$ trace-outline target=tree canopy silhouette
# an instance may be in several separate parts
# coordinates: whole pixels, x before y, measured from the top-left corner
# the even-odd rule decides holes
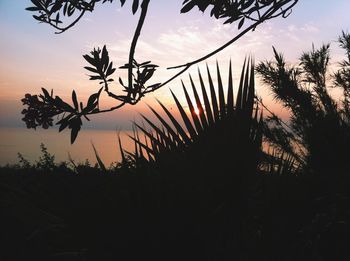
[[[71,144],[75,141],[82,124],[82,117],[88,120],[88,115],[102,113],[115,110],[127,104],[136,104],[148,93],[156,90],[170,82],[194,65],[210,57],[223,50],[248,32],[253,30],[259,25],[267,20],[281,16],[285,18],[291,13],[292,7],[296,5],[299,0],[185,0],[182,5],[181,13],[186,13],[196,7],[203,12],[210,8],[210,16],[224,20],[224,24],[238,22],[239,33],[226,43],[209,53],[195,60],[179,65],[169,67],[168,69],[180,69],[175,75],[162,83],[148,85],[148,81],[152,78],[158,66],[149,61],[140,62],[135,59],[135,50],[148,10],[150,0],[132,0],[132,13],[136,14],[140,8],[140,17],[130,46],[128,63],[118,68],[128,70],[127,82],[119,77],[118,81],[121,87],[121,94],[110,91],[110,85],[114,80],[112,76],[116,70],[109,58],[108,50],[104,45],[102,49],[96,48],[89,54],[83,56],[90,66],[83,67],[91,73],[90,79],[99,81],[98,91],[92,94],[89,98],[86,105],[78,101],[76,91],[72,92],[72,105],[64,101],[59,97],[43,88],[40,95],[26,94],[23,103],[28,108],[22,111],[27,128],[35,128],[41,126],[45,129],[53,125],[53,118],[58,115],[59,119],[56,123],[61,131],[68,127],[71,131]],[[34,19],[38,21],[49,25],[56,29],[56,33],[62,33],[76,25],[86,12],[92,12],[98,4],[114,3],[114,0],[31,0],[33,6],[27,8],[28,11],[35,12]],[[108,109],[101,109],[99,100],[102,90],[109,96],[117,101],[116,105]],[[120,5],[124,6],[126,0],[120,0]]]
[[[350,98],[349,94],[350,88],[350,34],[343,32],[339,39],[340,46],[346,51],[346,59],[339,63],[339,67],[335,73],[329,73],[330,45],[326,43],[316,50],[313,46],[311,51],[301,54],[299,66],[287,66],[284,57],[273,48],[275,56],[275,61],[266,61],[259,64],[256,70],[262,77],[263,82],[269,86],[277,100],[292,113],[288,125],[274,115],[267,120],[267,126],[265,134],[267,138],[277,149],[295,156],[301,165],[305,167],[310,174],[324,175],[329,177],[329,173],[334,173],[333,178],[348,174],[350,170],[346,152],[350,146]],[[330,94],[330,88],[340,88],[344,94],[337,97]]]

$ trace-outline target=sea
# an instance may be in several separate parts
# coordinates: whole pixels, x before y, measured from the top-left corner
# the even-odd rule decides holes
[[[129,137],[132,133],[131,131],[102,130],[84,129],[81,130],[74,144],[70,144],[70,133],[68,129],[60,133],[55,129],[47,129],[49,130],[39,129],[36,130],[23,128],[0,128],[0,165],[3,166],[7,164],[14,164],[18,163],[18,152],[30,162],[35,163],[41,155],[40,145],[44,144],[50,154],[55,156],[55,162],[69,161],[69,155],[77,163],[82,163],[86,160],[93,164],[96,163],[96,159],[92,144],[93,143],[105,165],[108,166],[121,160],[121,155],[118,140],[118,135],[120,137],[123,149],[133,153],[134,143]]]

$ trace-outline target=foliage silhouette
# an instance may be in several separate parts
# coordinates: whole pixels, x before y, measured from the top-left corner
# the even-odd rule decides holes
[[[348,87],[345,77],[349,77],[349,60],[342,61],[337,72],[331,76],[334,81],[334,86],[342,88],[344,94],[339,103],[329,94],[330,82],[326,80],[330,56],[329,51],[330,45],[326,44],[319,49],[313,49],[309,52],[305,52],[301,55],[299,66],[287,67],[283,57],[274,48],[275,62],[262,62],[257,67],[257,72],[261,75],[264,82],[270,87],[276,99],[292,112],[288,129],[281,124],[281,120],[274,117],[270,118],[269,123],[273,126],[270,130],[269,141],[273,142],[282,150],[292,154],[301,156],[300,163],[308,167],[310,172],[327,175],[330,171],[334,172],[345,173],[350,170],[344,152],[350,147],[350,123]],[[344,42],[349,41],[349,34],[343,33],[339,41],[348,54],[349,47],[343,46]]]
[[[232,23],[239,20],[238,29],[242,28],[248,21],[249,25],[228,42],[215,50],[198,59],[182,65],[169,67],[168,69],[182,69],[169,79],[162,83],[157,83],[146,86],[146,82],[153,76],[157,66],[147,62],[138,63],[134,57],[136,47],[147,13],[150,0],[133,0],[132,7],[133,15],[140,7],[141,11],[140,16],[130,47],[128,63],[121,67],[128,70],[128,79],[126,84],[119,76],[119,82],[126,95],[119,95],[111,92],[107,86],[114,78],[109,78],[116,70],[110,62],[106,46],[101,49],[96,48],[91,53],[92,57],[84,54],[84,58],[94,67],[84,67],[95,75],[90,76],[90,80],[100,80],[100,84],[104,84],[99,91],[91,95],[86,107],[77,101],[75,91],[72,92],[73,107],[58,97],[53,98],[53,93],[49,94],[46,89],[42,89],[43,93],[38,96],[26,94],[22,102],[29,108],[22,110],[23,118],[28,128],[35,128],[39,126],[46,128],[53,125],[53,116],[59,116],[60,132],[68,126],[71,130],[71,144],[75,141],[82,124],[82,117],[88,119],[87,115],[102,113],[115,110],[127,104],[136,104],[146,94],[154,91],[165,85],[180,75],[194,65],[216,54],[265,21],[279,16],[286,17],[290,14],[292,7],[296,5],[298,0],[263,1],[257,0],[231,1],[225,0],[221,1],[205,0],[184,0],[181,12],[188,12],[196,6],[203,12],[210,6],[212,8],[210,15],[218,19],[226,19],[224,23]],[[81,0],[77,1],[65,0],[32,0],[33,6],[27,8],[28,11],[35,12],[39,15],[33,15],[34,19],[54,27],[60,34],[75,25],[83,16],[87,12],[92,12],[98,3],[105,4],[114,0],[93,0],[87,1]],[[99,109],[99,97],[103,89],[109,96],[119,102],[116,106],[103,110]],[[68,25],[62,26],[63,22],[68,18]],[[120,0],[122,7],[127,0]]]
[[[135,160],[144,155],[143,150],[149,155],[145,160],[158,162],[165,155],[172,153],[166,157],[169,165],[174,151],[176,155],[184,153],[188,158],[188,150],[198,146],[193,153],[196,157],[200,158],[202,153],[207,150],[215,150],[224,152],[230,151],[229,157],[233,157],[231,146],[239,140],[243,143],[245,137],[247,144],[234,144],[241,148],[240,153],[245,154],[242,152],[244,147],[254,148],[259,150],[261,146],[262,134],[262,115],[258,114],[259,109],[255,99],[254,67],[253,61],[249,60],[243,67],[237,94],[236,102],[234,104],[233,84],[231,64],[230,62],[229,75],[226,99],[225,100],[224,89],[221,77],[219,65],[217,63],[218,94],[215,90],[211,74],[207,66],[207,71],[211,101],[209,99],[201,73],[198,69],[198,74],[200,82],[203,102],[201,100],[196,87],[190,74],[191,88],[194,96],[194,100],[191,99],[185,85],[182,83],[183,90],[186,98],[191,118],[186,113],[185,109],[180,103],[176,96],[172,93],[175,102],[181,117],[183,123],[179,122],[171,112],[159,101],[158,102],[164,112],[172,123],[168,123],[153,107],[149,106],[150,109],[163,126],[159,127],[142,114],[143,118],[152,129],[152,131],[147,131],[145,126],[135,123],[136,129],[140,131],[144,136],[145,142],[141,141],[137,132],[131,137],[135,142],[135,153],[130,153]],[[186,125],[186,130],[181,126]],[[234,135],[242,137],[238,138]]]
[[[268,140],[280,150],[291,155],[299,155],[293,159],[299,162],[303,175],[307,177],[312,201],[311,217],[314,221],[302,229],[300,234],[305,242],[309,241],[309,247],[328,260],[349,258],[341,240],[348,242],[340,230],[349,231],[349,207],[343,204],[349,200],[349,181],[350,165],[348,159],[350,144],[350,122],[348,89],[349,69],[350,34],[343,32],[339,39],[340,45],[346,52],[346,59],[340,63],[336,73],[328,73],[330,54],[330,45],[326,44],[317,49],[313,47],[311,51],[303,53],[300,58],[300,64],[296,66],[287,66],[283,56],[274,49],[275,62],[261,62],[257,67],[257,71],[274,94],[276,99],[291,111],[290,121],[287,127],[281,124],[281,120],[274,116],[267,122],[266,131]],[[332,87],[342,88],[343,95],[332,97],[329,91]],[[321,248],[327,245],[327,249]]]
[[[323,83],[322,74],[326,59],[322,52],[315,50],[304,54],[301,69],[311,60],[317,61],[317,66],[311,67],[317,78],[308,78],[310,70],[303,70],[299,75],[297,85],[288,84],[291,78],[284,77],[286,72],[295,71],[266,62],[259,64],[256,68],[269,64],[270,79],[283,79],[279,85],[271,85],[285,101],[296,105],[292,116],[298,119],[298,130],[314,131],[323,138],[319,151],[315,151],[314,144],[297,136],[302,148],[306,148],[303,155],[293,146],[302,161],[286,150],[284,144],[272,139],[277,149],[262,152],[262,140],[275,138],[267,131],[271,123],[265,124],[261,116],[262,104],[254,98],[254,65],[248,60],[243,68],[240,83],[234,98],[232,74],[230,69],[227,91],[218,68],[216,89],[211,74],[205,79],[203,74],[198,74],[200,86],[190,85],[194,98],[186,98],[190,111],[187,115],[183,105],[177,104],[177,110],[185,111],[180,120],[174,120],[170,111],[160,102],[160,111],[150,108],[159,120],[159,124],[144,118],[148,125],[137,124],[132,138],[135,142],[135,152],[127,152],[121,148],[123,161],[116,166],[103,171],[97,166],[73,164],[73,168],[64,167],[47,170],[35,168],[2,168],[0,177],[1,195],[0,207],[3,214],[1,218],[3,249],[1,253],[5,260],[33,259],[38,260],[69,260],[73,259],[98,260],[138,260],[142,258],[157,260],[302,260],[349,260],[349,192],[350,178],[347,171],[342,174],[341,169],[347,170],[349,164],[342,155],[343,144],[331,141],[340,139],[337,121],[329,121],[331,128],[327,129],[323,124],[319,130],[311,125],[328,118],[347,120],[343,102],[337,103],[336,112],[323,104],[329,104],[325,92],[312,83],[309,91],[313,93],[311,105],[304,103],[305,92],[303,79],[318,79],[317,83]],[[325,148],[330,148],[340,161],[334,162],[335,157],[324,159]],[[284,128],[282,133],[296,137],[293,125]],[[323,158],[325,162],[321,162],[327,169],[316,167],[315,157]],[[313,117],[305,110],[306,105],[320,113]],[[324,139],[325,132],[334,133],[329,140]],[[202,108],[197,115],[193,113],[195,107]],[[341,67],[340,72],[346,71],[346,67]],[[184,87],[185,94],[191,92]],[[201,88],[202,98],[198,97]],[[300,132],[305,138],[307,133]]]

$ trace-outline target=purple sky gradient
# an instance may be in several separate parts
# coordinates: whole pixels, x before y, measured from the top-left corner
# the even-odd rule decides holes
[[[127,60],[129,46],[138,17],[138,13],[133,17],[129,3],[121,9],[118,0],[111,4],[99,5],[93,13],[85,16],[74,28],[60,35],[54,34],[54,29],[46,25],[39,24],[31,17],[31,13],[23,9],[31,5],[29,0],[0,0],[0,107],[0,127],[25,126],[21,121],[20,112],[22,108],[20,100],[26,93],[39,93],[41,88],[53,89],[57,95],[69,100],[72,89],[76,89],[79,99],[84,100],[98,89],[98,85],[88,80],[87,73],[83,68],[86,64],[81,55],[88,53],[93,47],[107,45],[112,59],[117,67],[123,65]],[[210,67],[214,66],[216,58],[222,65],[223,76],[227,75],[228,61],[232,59],[236,81],[245,56],[250,54],[254,55],[256,62],[272,58],[272,45],[285,54],[288,61],[296,64],[302,51],[309,50],[313,42],[316,47],[328,42],[332,44],[332,65],[342,58],[343,53],[338,47],[336,40],[341,31],[349,29],[350,19],[350,0],[329,1],[325,0],[301,0],[287,19],[278,18],[265,23],[216,56],[207,61]],[[140,61],[151,60],[162,67],[154,77],[154,82],[161,82],[176,72],[168,71],[165,67],[181,64],[204,55],[232,38],[236,32],[237,25],[222,25],[222,21],[218,21],[195,10],[185,14],[180,14],[182,0],[152,0],[149,9],[149,13],[136,52],[136,59]],[[131,126],[130,121],[138,117],[138,113],[146,110],[145,102],[153,105],[155,97],[172,107],[169,87],[183,100],[179,78],[169,85],[145,98],[143,102],[135,106],[126,106],[119,111],[94,117],[92,122],[84,125],[84,128],[114,129],[115,127],[126,128]],[[258,86],[258,92],[274,110],[280,110],[273,102],[266,88]],[[126,78],[125,72],[118,70],[113,78]],[[105,99],[105,107],[113,106],[113,101]],[[188,72],[196,76],[197,66]],[[181,78],[188,84],[188,75],[184,74]],[[203,70],[205,63],[198,65]],[[121,88],[117,84],[112,88]]]

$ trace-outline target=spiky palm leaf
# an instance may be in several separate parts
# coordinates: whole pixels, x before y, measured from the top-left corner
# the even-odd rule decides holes
[[[145,116],[141,115],[151,128],[150,132],[136,122],[135,125],[139,131],[141,131],[150,142],[150,146],[135,136],[131,137],[135,142],[135,149],[134,157],[136,157],[144,150],[152,157],[148,158],[152,160],[157,160],[170,152],[183,153],[189,150],[194,146],[204,147],[205,141],[217,142],[225,146],[223,147],[217,147],[221,152],[230,153],[234,150],[245,150],[246,148],[238,145],[244,141],[249,141],[250,145],[259,150],[261,145],[262,133],[262,118],[258,113],[258,105],[254,106],[255,100],[254,66],[251,59],[244,63],[238,89],[236,102],[234,104],[233,82],[231,61],[229,68],[229,76],[226,96],[228,100],[225,100],[224,90],[219,65],[216,65],[217,75],[217,87],[218,91],[216,92],[208,66],[207,67],[208,80],[211,100],[209,100],[201,72],[198,69],[198,73],[202,95],[202,101],[200,97],[191,75],[190,77],[191,87],[194,99],[192,100],[187,89],[183,82],[182,85],[186,100],[190,113],[188,115],[176,96],[173,92],[171,92],[185,129],[182,125],[168,109],[159,100],[158,102],[173,126],[152,107],[149,108],[160,122],[162,127],[159,127]]]
[[[215,246],[217,235],[229,241],[233,233],[240,234],[257,225],[255,217],[259,215],[261,196],[261,178],[259,174],[262,156],[262,114],[255,99],[254,65],[251,58],[244,63],[235,101],[232,73],[232,67],[230,62],[228,84],[225,89],[218,63],[216,65],[217,83],[214,87],[213,77],[207,65],[208,92],[205,85],[202,73],[198,71],[200,88],[196,86],[190,75],[190,89],[182,83],[189,114],[172,91],[172,95],[180,116],[178,120],[161,101],[157,101],[166,117],[152,107],[149,108],[161,124],[153,122],[146,116],[142,116],[148,127],[135,122],[137,130],[131,138],[135,143],[135,152],[131,154],[135,164],[141,176],[151,174],[150,178],[155,177],[157,185],[153,185],[152,190],[158,188],[161,192],[155,202],[161,202],[160,214],[167,216],[163,219],[189,223],[193,222],[200,223],[204,232],[206,227],[216,227],[216,223],[223,225],[226,234],[221,235],[215,230],[207,231],[210,235],[207,243]],[[138,165],[141,159],[150,161],[147,167]],[[144,141],[140,139],[140,133],[145,137]],[[255,239],[250,238],[248,245]],[[190,99],[190,91],[194,97]]]

